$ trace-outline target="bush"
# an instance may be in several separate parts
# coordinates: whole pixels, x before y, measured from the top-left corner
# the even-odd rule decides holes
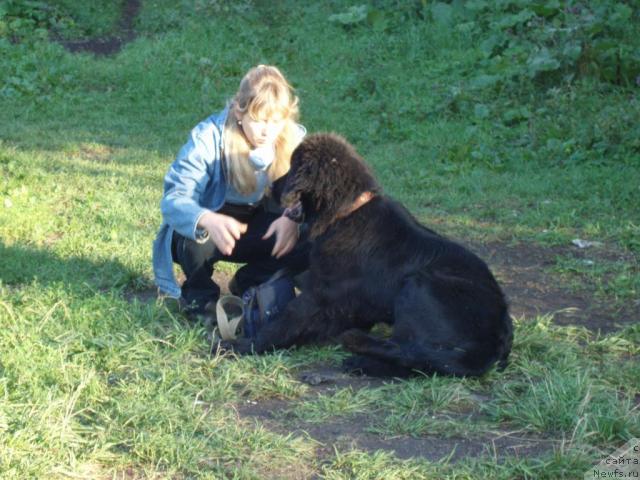
[[[619,85],[640,85],[640,12],[636,4],[611,0],[574,1],[570,0],[454,0],[445,2],[378,0],[376,9],[365,5],[355,6],[331,16],[330,20],[349,29],[362,24],[377,30],[403,29],[411,22],[431,22],[435,27],[470,35],[474,42],[478,42],[484,55],[476,82],[479,87],[532,80],[549,84],[572,81],[579,77],[588,77]]]
[[[620,85],[632,85],[640,81],[640,70],[639,11],[624,3],[612,0],[595,0],[588,2],[549,0],[470,0],[466,2],[455,1],[450,4],[435,3],[430,6],[432,21],[456,21],[456,28],[474,32],[480,41],[485,57],[482,63],[486,81],[501,82],[528,78],[547,83],[569,82],[578,77],[585,76]]]
[[[74,22],[68,15],[64,15],[58,8],[41,1],[17,0],[3,0],[0,4],[0,38],[8,38],[15,42],[33,38],[46,39],[50,30],[61,31],[70,29],[74,26]]]

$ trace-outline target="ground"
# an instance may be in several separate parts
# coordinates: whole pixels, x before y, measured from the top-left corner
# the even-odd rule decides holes
[[[593,331],[609,332],[635,320],[639,305],[635,304],[612,305],[594,295],[594,287],[587,285],[566,287],[563,275],[553,270],[558,257],[592,260],[597,259],[625,261],[625,255],[608,249],[606,245],[584,249],[573,246],[551,247],[523,243],[509,244],[495,241],[487,244],[472,241],[466,243],[488,263],[503,286],[509,300],[511,312],[514,317],[534,318],[540,315],[552,315],[554,322],[564,325],[581,325]],[[306,436],[318,442],[318,455],[322,458],[332,457],[336,446],[342,451],[354,448],[371,452],[379,450],[393,451],[398,458],[420,457],[435,461],[451,455],[452,461],[483,454],[497,457],[514,456],[534,456],[543,451],[551,450],[557,440],[539,437],[508,429],[486,432],[480,435],[456,436],[431,435],[415,437],[407,435],[400,435],[389,438],[371,431],[372,419],[364,415],[341,417],[320,423],[307,422],[289,414],[292,402],[279,399],[269,399],[260,402],[248,401],[244,404],[234,405],[238,418],[253,421],[274,432]],[[298,373],[300,380],[310,386],[306,397],[311,397],[349,387],[354,391],[372,386],[382,386],[384,381],[372,378],[347,376],[336,367],[319,364],[311,368],[305,368]],[[140,7],[140,0],[129,0],[124,4],[118,34],[105,38],[60,42],[71,51],[86,51],[101,55],[116,54],[124,44],[135,38],[134,19]],[[156,292],[149,291],[132,293],[138,300],[150,301]],[[225,292],[228,275],[217,273],[216,277]]]
[[[573,246],[559,247],[544,247],[528,244],[509,245],[502,243],[490,243],[485,245],[477,244],[470,244],[471,248],[483,258],[492,268],[509,298],[511,315],[533,317],[545,314],[552,314],[556,323],[563,325],[581,325],[593,331],[609,332],[637,319],[638,304],[631,303],[623,306],[616,306],[609,304],[603,299],[594,298],[593,286],[584,284],[579,287],[567,287],[561,275],[550,271],[556,264],[557,259],[561,257],[592,261],[600,259],[611,261],[632,261],[625,254],[612,252],[605,247],[582,249]]]

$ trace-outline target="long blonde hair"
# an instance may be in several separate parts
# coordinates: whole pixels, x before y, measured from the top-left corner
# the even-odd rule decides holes
[[[251,146],[247,140],[237,120],[247,113],[255,120],[271,118],[275,115],[281,116],[285,122],[283,129],[275,143],[275,159],[267,169],[269,180],[272,182],[287,173],[290,167],[291,154],[301,139],[299,128],[296,122],[298,118],[298,99],[292,88],[278,68],[266,65],[259,65],[249,70],[242,80],[238,91],[231,101],[224,131],[224,148],[228,177],[236,190],[243,194],[248,194],[256,190],[256,181],[255,170],[248,159]]]

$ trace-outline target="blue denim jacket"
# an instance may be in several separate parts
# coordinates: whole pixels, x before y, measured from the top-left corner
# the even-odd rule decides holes
[[[153,267],[156,284],[161,292],[172,297],[180,298],[181,290],[174,277],[171,249],[172,236],[174,231],[188,238],[195,240],[204,239],[203,232],[196,228],[202,215],[208,211],[218,211],[224,203],[227,186],[222,158],[222,139],[224,124],[228,114],[228,107],[222,111],[212,115],[200,123],[191,131],[189,139],[180,150],[164,179],[164,194],[160,204],[163,218],[163,222],[153,244]]]

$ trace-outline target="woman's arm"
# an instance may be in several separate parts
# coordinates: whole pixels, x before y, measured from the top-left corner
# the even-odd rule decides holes
[[[209,211],[200,204],[200,200],[211,179],[214,168],[214,163],[220,161],[219,145],[220,139],[218,129],[212,124],[203,128],[201,124],[192,131],[189,139],[181,149],[164,178],[164,193],[161,203],[161,209],[165,222],[186,238],[195,239],[199,221]]]
[[[220,252],[226,255],[230,255],[235,245],[235,241],[240,239],[240,236],[247,231],[247,224],[242,223],[230,216],[209,211],[206,211],[199,219],[197,226],[205,230]]]

